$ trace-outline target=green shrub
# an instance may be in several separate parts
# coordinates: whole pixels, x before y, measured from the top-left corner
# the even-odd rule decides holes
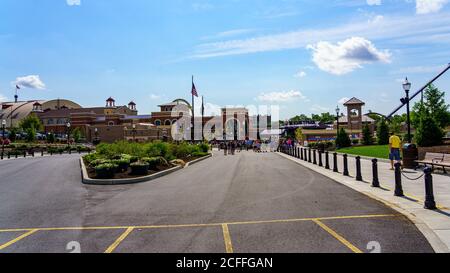
[[[210,146],[206,143],[203,143],[199,144],[200,151],[205,153],[209,152],[210,148]]]
[[[127,171],[130,164],[130,163],[129,159],[123,158],[119,159],[117,159],[112,161],[112,163],[118,166],[118,171],[123,172]]]
[[[160,162],[159,157],[145,157],[140,160],[148,164],[149,164],[149,168],[154,170],[158,166]]]
[[[110,163],[103,163],[105,164],[101,164],[95,167],[96,177],[101,179],[110,178],[114,177],[114,173],[115,173],[118,167],[116,164]]]
[[[95,167],[105,164],[111,164],[112,162],[106,159],[101,158],[97,158],[99,159],[96,159],[90,162],[89,166],[93,168],[97,168]]]
[[[130,166],[132,170],[132,174],[137,175],[147,175],[148,173],[149,168],[149,164],[145,162],[141,161],[136,161],[138,162],[131,163]]]
[[[194,157],[203,157],[208,155],[208,154],[207,152],[199,151],[200,152],[195,152],[191,155]]]
[[[353,145],[355,145],[359,144],[360,140],[359,142],[359,139],[353,139],[352,142]]]

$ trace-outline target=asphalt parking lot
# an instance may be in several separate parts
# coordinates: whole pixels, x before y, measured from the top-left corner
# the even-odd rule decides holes
[[[82,252],[87,253],[110,252],[121,253],[169,253],[173,252],[192,253],[241,253],[256,252],[267,253],[288,252],[303,253],[314,252],[343,253],[380,251],[385,252],[434,252],[424,237],[409,220],[382,204],[275,154],[257,154],[249,151],[233,156],[225,156],[216,152],[214,157],[162,178],[144,184],[112,186],[89,186],[81,184],[80,172],[77,155],[66,155],[47,158],[21,159],[0,162],[0,252],[13,253],[45,252],[56,253]]]

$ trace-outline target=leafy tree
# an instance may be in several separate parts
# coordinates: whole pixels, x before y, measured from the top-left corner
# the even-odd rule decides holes
[[[378,144],[381,145],[385,145],[389,144],[389,129],[387,124],[385,120],[383,119],[378,123],[377,134]]]
[[[421,118],[421,119],[417,128],[416,135],[416,141],[419,146],[426,147],[434,146],[442,144],[442,139],[444,134],[442,129],[439,126],[437,121],[433,117],[429,116],[425,116]]]
[[[28,142],[34,142],[36,139],[36,129],[34,127],[30,127],[25,129],[26,135],[27,133],[26,140]]]
[[[27,118],[22,119],[19,125],[20,128],[26,132],[27,132],[27,128],[28,129],[34,128],[36,132],[37,131],[41,130],[43,126],[39,118],[33,113],[32,113],[26,117]]]
[[[301,143],[304,139],[305,137],[303,133],[301,128],[297,128],[299,129],[296,129],[295,133],[295,137],[298,142]]]
[[[78,127],[74,129],[72,133],[72,136],[76,144],[77,143],[78,143],[82,136],[82,132],[81,131]]]
[[[344,128],[341,128],[338,133],[337,135],[336,142],[336,146],[340,148],[350,147],[351,145],[351,141],[349,136],[347,133]]]
[[[9,138],[11,141],[12,142],[16,141],[17,138],[18,128],[14,127],[11,129],[10,130]]]
[[[366,124],[363,128],[363,132],[362,130],[363,136],[362,143],[365,145],[372,145],[373,143],[372,134],[370,128],[368,124]]]
[[[437,88],[433,85],[429,85],[424,92],[424,102],[419,102],[414,105],[413,110],[411,115],[412,123],[415,128],[418,128],[421,118],[426,116],[431,117],[435,120],[440,128],[444,128],[450,125],[450,105],[445,103],[445,92],[442,92]]]

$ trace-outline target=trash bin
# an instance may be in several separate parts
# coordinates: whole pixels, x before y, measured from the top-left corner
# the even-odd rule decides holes
[[[403,167],[409,169],[415,169],[418,167],[418,163],[415,161],[418,160],[418,149],[416,145],[414,144],[405,144],[403,147]]]

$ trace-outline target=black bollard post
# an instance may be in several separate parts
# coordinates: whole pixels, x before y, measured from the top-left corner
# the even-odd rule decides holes
[[[26,151],[24,151],[24,155],[23,153],[24,158],[26,158]]]
[[[348,165],[348,156],[349,155],[345,154],[343,156],[343,168],[344,166],[343,175],[345,176],[349,176]]]
[[[304,161],[308,161],[307,154],[308,156],[307,152],[307,148],[304,148]]]
[[[32,153],[32,157],[35,157],[35,153],[33,149]]]
[[[395,191],[394,195],[399,197],[403,197],[404,195],[402,187],[401,169],[401,163],[396,163],[395,166]]]
[[[333,168],[333,172],[336,172],[337,174],[338,170],[338,166],[337,157],[337,153],[335,153],[337,152],[333,153],[333,161],[334,165]]]
[[[361,170],[361,158],[362,157],[358,156],[356,158],[356,180],[359,181],[363,181]]]
[[[44,151],[45,150],[41,149],[41,157],[45,156],[44,155]]]
[[[10,152],[8,150],[7,157],[9,160],[10,158]]]
[[[318,152],[319,162],[319,167],[323,167],[322,153],[323,152],[319,150]]]
[[[312,163],[312,152],[311,148],[309,148],[308,153],[308,162],[311,163]]]
[[[317,165],[317,152],[314,148],[313,153],[313,164],[316,165]]]
[[[344,173],[342,173],[346,176],[347,176],[351,175],[348,173],[348,155],[346,154],[344,154]]]
[[[327,150],[325,153],[325,167],[328,171],[330,169],[329,158],[329,153]]]
[[[304,157],[303,148],[300,148],[300,159],[303,160],[304,160]]]
[[[378,160],[377,159],[373,159],[372,162],[372,168],[373,176],[372,187],[380,187],[380,185],[378,175],[378,168],[377,164]]]
[[[300,159],[300,148],[297,148],[297,158]]]
[[[19,151],[15,151],[15,157],[17,160],[19,152]]]
[[[2,161],[4,157],[4,153],[2,152],[1,152],[1,159]]]
[[[73,153],[72,152],[70,146],[69,149],[69,154]]]
[[[425,185],[426,197],[424,207],[426,209],[432,210],[436,210],[437,209],[433,191],[433,183],[432,172],[432,168],[428,167],[427,166],[424,170],[425,176]]]

